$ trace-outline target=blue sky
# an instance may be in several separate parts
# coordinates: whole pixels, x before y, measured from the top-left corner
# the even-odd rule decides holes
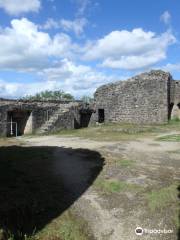
[[[0,97],[14,98],[36,93],[43,90],[56,90],[60,89],[70,93],[79,98],[84,95],[92,95],[97,87],[107,83],[126,79],[141,72],[153,69],[162,69],[171,73],[175,79],[180,79],[180,46],[179,42],[180,38],[180,0],[153,0],[149,1],[139,0],[132,1],[128,0],[54,0],[0,0]]]

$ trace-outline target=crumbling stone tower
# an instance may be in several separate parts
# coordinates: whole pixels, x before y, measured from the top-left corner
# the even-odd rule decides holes
[[[174,81],[169,73],[160,70],[154,71],[154,70],[149,72],[138,75],[126,81],[119,81],[115,83],[104,85],[98,88],[94,95],[95,99],[95,108],[96,112],[92,115],[91,123],[96,122],[117,122],[140,123],[150,124],[157,123],[166,123],[170,119],[175,101],[177,107],[180,102],[180,86],[178,81]]]

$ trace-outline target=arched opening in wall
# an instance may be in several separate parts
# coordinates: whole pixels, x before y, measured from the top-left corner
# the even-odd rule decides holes
[[[31,112],[32,111],[27,111],[23,110],[15,109],[16,110],[8,111],[7,116],[7,137],[9,137],[20,136],[24,134],[25,130],[27,127],[28,120],[30,116]]]
[[[177,119],[180,120],[180,101],[177,105]]]
[[[168,120],[172,119],[171,118],[173,108],[174,104],[175,103],[170,103],[168,111]]]
[[[103,123],[105,120],[105,116],[104,109],[98,109],[98,121],[99,123]]]

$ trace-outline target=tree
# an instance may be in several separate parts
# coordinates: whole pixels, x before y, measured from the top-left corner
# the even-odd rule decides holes
[[[81,99],[84,103],[88,103],[89,104],[93,102],[94,100],[92,97],[84,95]]]
[[[57,91],[53,91],[45,90],[47,91],[43,91],[38,93],[34,95],[29,95],[23,98],[25,100],[74,100],[74,97],[72,95],[61,90]]]

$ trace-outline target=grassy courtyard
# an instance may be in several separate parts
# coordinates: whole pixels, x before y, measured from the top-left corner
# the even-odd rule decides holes
[[[98,236],[102,235],[104,239],[109,239],[120,232],[124,240],[133,239],[134,233],[132,226],[141,225],[147,228],[155,227],[173,229],[173,234],[169,236],[171,240],[177,240],[177,230],[179,226],[178,212],[179,166],[180,154],[179,149],[180,121],[172,121],[168,124],[155,126],[140,126],[128,124],[104,124],[84,129],[61,131],[54,135],[21,137],[20,139],[0,139],[0,188],[1,192],[0,199],[0,213],[2,217],[0,221],[1,236],[9,240],[94,240]],[[164,240],[163,236],[158,236],[160,240]],[[141,206],[141,208],[137,210],[137,206]]]

